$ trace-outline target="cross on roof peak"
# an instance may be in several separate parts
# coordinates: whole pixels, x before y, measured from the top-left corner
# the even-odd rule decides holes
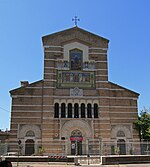
[[[71,20],[74,21],[75,26],[77,26],[78,21],[79,21],[81,20],[77,18],[79,17],[76,16]]]

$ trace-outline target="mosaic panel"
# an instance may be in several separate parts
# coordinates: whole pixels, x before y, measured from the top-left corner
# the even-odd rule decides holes
[[[70,53],[70,66],[71,70],[81,70],[82,68],[82,51],[78,50],[79,49],[73,49],[75,50],[71,50]]]
[[[95,72],[93,71],[84,72],[80,71],[81,72],[73,71],[58,71],[57,78],[57,87],[60,88],[72,88],[76,87],[83,88],[95,88]]]

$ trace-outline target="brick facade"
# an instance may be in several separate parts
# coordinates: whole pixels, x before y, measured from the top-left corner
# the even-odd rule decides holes
[[[133,127],[133,122],[138,118],[137,109],[137,101],[139,94],[123,87],[113,83],[108,80],[108,68],[107,53],[109,40],[76,27],[46,36],[42,38],[44,50],[44,79],[30,84],[27,82],[22,82],[21,87],[10,91],[12,99],[11,126],[11,137],[10,142],[13,143],[11,148],[12,150],[18,148],[16,144],[18,140],[21,140],[23,145],[22,154],[37,154],[40,147],[44,148],[45,154],[51,153],[52,154],[64,154],[73,155],[77,153],[82,154],[88,154],[90,150],[92,154],[97,154],[96,150],[99,150],[102,142],[105,146],[107,143],[111,143],[116,146],[117,140],[121,139],[125,142],[138,142],[139,138],[138,134]],[[82,65],[81,70],[71,70],[72,66],[70,57],[71,55],[70,50],[73,50],[76,49],[82,52]],[[29,151],[27,150],[29,142],[34,148]],[[123,154],[129,154],[129,149],[126,149]],[[77,143],[78,145],[78,150],[74,150]],[[107,148],[107,153],[111,153],[111,150]],[[90,147],[89,148],[90,143],[95,143]],[[72,135],[75,140],[72,141]],[[55,111],[57,113],[55,118]]]

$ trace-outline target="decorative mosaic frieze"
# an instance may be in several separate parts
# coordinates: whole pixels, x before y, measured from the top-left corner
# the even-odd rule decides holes
[[[76,87],[83,88],[95,88],[95,75],[94,71],[87,71],[89,72],[83,71],[66,71],[60,70],[59,72],[58,70],[57,79],[57,87],[60,88],[72,88]]]

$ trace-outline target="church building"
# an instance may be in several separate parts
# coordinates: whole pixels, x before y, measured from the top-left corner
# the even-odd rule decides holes
[[[116,84],[108,80],[108,61],[107,56],[109,40],[98,35],[97,35],[75,26],[75,27],[51,34],[42,37],[44,53],[44,72],[43,79],[30,84],[28,81],[21,81],[21,85],[20,87],[10,91],[12,102],[11,112],[10,143],[10,150],[15,152],[18,147],[18,141],[21,141],[22,148],[21,151],[22,155],[38,155],[40,149],[42,150],[44,155],[53,154],[80,155],[113,154],[116,147],[119,148],[119,154],[130,154],[132,148],[137,153],[139,152],[139,148],[135,143],[139,142],[139,134],[134,128],[133,122],[138,119],[138,111],[137,102],[139,94],[133,91]]]

